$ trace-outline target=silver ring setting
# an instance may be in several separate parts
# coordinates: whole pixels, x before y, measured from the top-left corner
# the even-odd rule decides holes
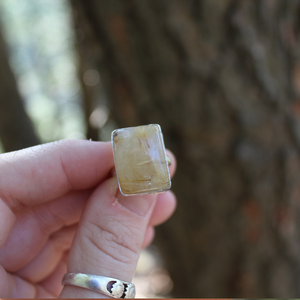
[[[160,125],[156,124],[151,124],[142,126],[123,128],[114,130],[111,135],[116,174],[120,191],[125,196],[129,196],[147,194],[155,194],[164,192],[171,188],[171,180],[169,171],[169,167],[171,163],[171,159],[167,157],[162,133]]]
[[[62,285],[71,285],[87,289],[115,298],[135,298],[135,288],[134,284],[116,279],[108,277],[87,274],[77,273],[68,273],[63,276]]]

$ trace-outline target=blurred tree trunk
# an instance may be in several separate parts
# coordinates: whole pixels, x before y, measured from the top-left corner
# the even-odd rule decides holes
[[[159,123],[162,127],[166,144],[178,158],[178,170],[173,182],[173,188],[178,198],[177,211],[170,221],[158,228],[156,241],[164,255],[165,261],[174,283],[173,297],[272,297],[287,298],[300,297],[300,81],[299,42],[300,2],[295,0],[86,0],[72,0],[78,24],[91,33],[82,42],[88,48],[101,46],[101,50],[93,54],[103,82],[112,102],[111,109],[115,119],[121,127],[152,123]]]
[[[40,142],[34,131],[31,121],[25,111],[21,97],[18,91],[16,81],[8,62],[8,55],[5,42],[0,30],[0,138],[5,151],[12,151],[17,150],[39,144]]]

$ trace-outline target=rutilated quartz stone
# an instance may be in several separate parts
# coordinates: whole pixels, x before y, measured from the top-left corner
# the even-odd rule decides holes
[[[165,148],[162,134],[160,126],[152,124],[143,126],[133,127],[118,129],[112,132],[113,151],[116,171],[120,190],[123,195],[129,195],[159,193],[164,191],[170,189],[171,185],[169,170],[166,158]]]

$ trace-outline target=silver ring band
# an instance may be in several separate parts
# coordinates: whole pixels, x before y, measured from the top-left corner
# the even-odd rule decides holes
[[[78,273],[68,273],[64,275],[62,281],[62,285],[71,285],[87,289],[115,298],[135,298],[135,288],[134,284],[116,279],[107,277]]]

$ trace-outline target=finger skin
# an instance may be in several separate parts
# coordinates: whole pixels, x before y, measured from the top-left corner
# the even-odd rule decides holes
[[[119,194],[114,194],[117,184],[114,179],[110,179],[91,196],[97,198],[97,202],[92,200],[89,208],[87,207],[70,252],[70,257],[68,265],[68,272],[92,274],[106,276],[119,279],[130,282],[134,274],[138,258],[141,248],[146,246],[151,242],[154,237],[154,228],[148,225],[153,210],[155,206],[157,195],[147,195],[149,201],[152,205],[145,209],[147,205],[139,203],[138,196],[120,198]],[[95,297],[97,298],[105,296],[95,292],[72,286],[65,285],[60,297]],[[158,223],[171,213],[175,206],[175,198],[169,192],[166,197],[162,199],[161,207],[165,207],[164,213],[157,216],[154,222]],[[170,169],[170,175],[173,176],[176,168],[176,161],[172,153],[169,152],[172,162]],[[99,206],[101,200],[101,215],[105,218],[99,218],[97,212],[96,202]],[[93,223],[93,229],[86,229],[92,225],[88,223]],[[84,219],[89,220],[85,225]],[[94,221],[93,214],[96,214]]]
[[[8,218],[2,237],[2,244],[7,242],[7,237],[11,231],[15,221],[18,221],[13,213],[26,206],[41,205],[61,197],[70,191],[90,188],[100,183],[108,176],[113,165],[111,143],[96,143],[88,141],[61,141],[55,143],[39,146],[0,156],[0,201],[9,212],[4,215]],[[110,214],[112,219],[117,216],[116,211],[121,211],[121,219],[125,217],[122,222],[113,220],[119,226],[124,222],[120,228],[128,230],[132,233],[136,230],[137,234],[134,247],[137,251],[133,251],[127,241],[114,241],[115,245],[127,248],[137,255],[141,247],[150,243],[154,235],[154,230],[151,226],[146,229],[155,203],[156,195],[149,196],[149,211],[147,215],[137,213],[132,211],[133,206],[120,205],[121,201],[115,203],[115,193],[110,192],[110,208],[116,209]],[[5,297],[52,296],[42,285],[33,285],[20,278],[6,274],[7,279],[2,279],[0,273],[0,280],[8,289],[14,281],[13,293]],[[60,226],[67,221],[56,218],[56,224],[50,226],[42,222],[34,224],[41,225],[45,240],[40,243],[40,248],[47,239],[47,232],[51,233],[54,227]],[[137,258],[132,259],[122,262],[134,266],[131,271],[124,267],[124,277],[132,277],[134,272]],[[172,177],[176,168],[176,161],[173,155],[169,152],[172,162],[169,170]],[[162,214],[156,216],[156,222],[162,222],[170,212],[170,207]],[[120,265],[119,257],[113,257],[108,251],[107,256],[118,261],[115,269],[111,270],[114,274]],[[14,248],[8,242],[7,253]],[[111,240],[108,240],[106,246],[111,247]],[[171,205],[162,200],[166,208]],[[103,245],[94,245],[102,250]],[[107,266],[102,267],[103,272],[107,270]],[[117,251],[121,256],[125,251]],[[29,237],[25,234],[23,242]],[[40,221],[44,218],[32,218]],[[118,239],[117,233],[112,235]],[[126,231],[124,231],[122,236],[126,236]],[[99,217],[99,206],[97,218]],[[18,235],[14,235],[17,240]],[[49,282],[45,280],[45,285]],[[101,223],[96,225],[100,227]]]
[[[53,273],[44,281],[39,284],[33,284],[17,276],[7,273],[4,268],[0,266],[0,297],[3,298],[49,298],[58,297],[62,289],[61,282],[63,275],[67,272],[66,264],[66,260],[67,254],[66,254],[59,265]]]
[[[16,216],[15,215],[3,200],[0,197],[0,248],[4,245],[7,240],[12,229],[14,225],[16,220]]]
[[[114,165],[113,161],[112,148],[111,143],[86,141],[82,140],[62,140],[60,141],[41,145],[14,152],[3,154],[0,157],[0,196],[11,208],[16,209],[24,204],[29,205],[37,204],[51,200],[61,196],[70,190],[87,189],[102,181],[108,174]],[[170,169],[171,177],[174,173],[176,168],[176,160],[173,154],[168,150],[166,150],[167,155],[171,158],[172,162]]]
[[[114,164],[113,159],[111,143],[96,142],[81,140],[62,140],[62,141],[41,145],[18,151],[0,155],[0,197],[14,210],[16,210],[24,205],[35,205],[52,200],[63,195],[71,190],[89,189],[99,183],[106,178]]]
[[[146,231],[145,234],[144,240],[142,245],[142,249],[143,249],[149,246],[152,242],[155,236],[155,230],[153,226],[148,226]]]
[[[169,190],[169,191],[166,192],[158,195],[158,198],[152,214],[149,223],[149,225],[154,226],[156,226],[164,222],[168,219],[169,219],[175,210],[176,206],[176,198],[173,192]]]
[[[52,298],[53,296],[50,292],[46,291],[42,286],[33,284],[17,276],[12,275],[8,274],[8,275],[14,283],[14,286],[10,296],[10,298]]]
[[[41,282],[47,278],[57,267],[61,261],[66,251],[69,251],[71,245],[77,228],[77,224],[72,226],[66,227],[52,235],[49,239],[47,243],[37,256],[28,264],[23,268],[17,271],[15,274],[30,282],[35,283]]]
[[[62,198],[71,191],[91,188],[102,182],[109,174],[113,164],[111,144],[86,141],[62,141],[5,154],[0,156],[0,213],[7,212],[0,216],[0,226],[2,220],[4,225],[0,231],[0,243],[5,244],[0,251],[0,262],[12,261],[19,255],[12,255],[8,261],[3,253],[11,254],[13,249],[19,249],[28,241],[32,241],[29,235],[22,231],[22,227],[27,228],[28,232],[35,227],[41,230],[41,238],[38,243],[38,251],[33,253],[28,246],[27,259],[27,270],[25,266],[19,274],[36,282],[38,277],[31,277],[30,270],[39,258],[38,252],[43,246],[52,232],[69,223],[70,219],[61,218],[50,209],[52,213],[47,216],[41,211],[34,214],[24,223],[22,219],[17,234],[13,234],[12,228],[17,227],[18,219],[14,213],[20,214],[20,209],[28,205],[32,208],[35,204],[39,208],[45,205],[46,211],[51,207],[50,203],[57,198]],[[110,200],[103,213],[110,212],[106,223],[112,222],[118,228],[117,232],[110,232],[104,223],[98,223],[100,208],[95,199],[93,204],[98,210],[91,209],[88,215],[90,217],[96,211],[94,225],[107,232],[102,240],[108,245],[94,244],[94,249],[102,251],[109,260],[100,266],[106,276],[122,277],[127,281],[131,281],[135,268],[140,249],[150,243],[154,236],[154,230],[152,226],[147,227],[157,196],[153,195],[148,196],[150,205],[143,205],[146,214],[134,212],[133,200],[130,205],[115,200],[115,193],[110,185],[110,192],[102,190],[103,194],[110,196],[101,198]],[[0,287],[2,283],[0,297],[42,297],[57,296],[61,288],[58,285],[58,281],[51,276],[46,279],[39,285],[34,285],[17,276],[9,275],[2,267],[3,273],[0,272]],[[172,210],[172,201],[167,197],[158,203],[158,207],[164,208],[163,213],[157,214],[154,210],[153,217],[153,224],[159,223],[166,219]],[[170,175],[173,176],[176,168],[176,160],[172,153],[167,150],[167,154],[171,157]],[[64,263],[61,263],[52,274],[59,274],[59,278],[66,271]],[[7,238],[11,232],[12,240],[19,240],[22,245],[13,244]],[[76,262],[69,262],[69,269],[76,269]],[[118,252],[114,258],[111,251],[104,251],[108,249]],[[84,265],[92,270],[93,264],[88,263]],[[55,289],[55,293],[49,293],[49,286]],[[123,234],[118,235],[119,229],[123,230]],[[123,275],[120,270],[124,264]],[[124,255],[124,246],[128,253]],[[116,267],[112,268],[113,263],[116,263]],[[94,260],[99,262],[99,256]],[[25,252],[17,250],[19,254]],[[110,238],[116,239],[114,242]],[[36,260],[31,260],[36,256]],[[7,294],[2,294],[6,290]],[[16,268],[16,264],[12,269]]]
[[[59,297],[63,287],[61,283],[62,281],[63,276],[67,273],[67,267],[68,253],[66,253],[63,258],[61,262],[56,269],[49,277],[39,284],[42,287],[47,291],[51,292],[55,298]]]
[[[63,227],[78,223],[84,206],[92,191],[88,190],[86,191],[82,191],[70,192],[66,195],[58,199],[33,207],[29,207],[22,210],[16,214],[17,220],[6,243],[0,250],[0,263],[8,272],[15,272],[32,261],[45,245],[48,239],[53,233],[58,231]]]
[[[129,282],[131,281],[135,271],[139,255],[152,211],[155,205],[157,195],[146,195],[127,197],[118,194],[116,201],[116,193],[118,189],[116,178],[111,178],[98,187],[88,201],[72,246],[70,252],[68,266],[68,272],[81,273],[99,275],[115,278]],[[60,297],[97,297],[102,296],[98,293],[66,285],[61,293]],[[120,203],[122,202],[121,197],[128,199],[133,198],[149,203],[147,212],[142,205],[140,213],[132,209],[131,205],[127,207]]]
[[[13,276],[8,276],[8,275],[4,268],[0,265],[0,298],[11,298],[11,294],[14,287],[14,281],[12,277]]]

